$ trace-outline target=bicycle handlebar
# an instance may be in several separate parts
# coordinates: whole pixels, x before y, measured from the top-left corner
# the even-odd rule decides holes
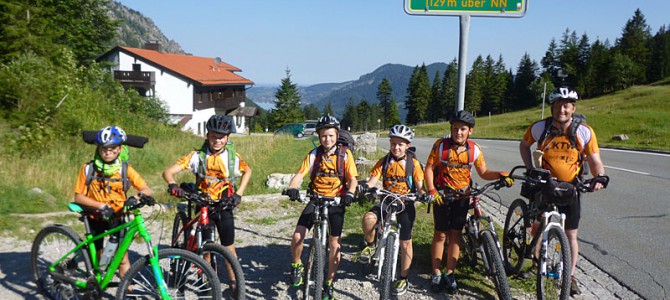
[[[516,166],[509,172],[509,176],[515,179],[522,180],[528,182],[532,184],[538,184],[542,185],[547,183],[551,176],[550,171],[545,169],[539,168],[534,168],[528,171],[525,166],[521,165],[520,166]],[[594,192],[595,184],[600,182],[604,189],[608,187],[610,177],[606,175],[598,176],[589,179],[583,180],[577,180],[575,183],[575,187],[581,192]],[[526,171],[523,176],[519,175],[514,175],[514,172],[521,169]]]
[[[364,194],[369,195],[373,195],[383,197],[392,197],[399,200],[406,201],[420,201],[420,195],[417,193],[400,194],[396,193],[383,189],[373,188],[371,188]]]
[[[307,192],[303,195],[302,193],[300,198],[298,201],[302,203],[305,203],[314,202],[318,204],[323,204],[332,206],[336,206],[340,204],[341,197],[328,197],[308,192]],[[288,196],[288,190],[284,189],[281,194],[285,196]]]

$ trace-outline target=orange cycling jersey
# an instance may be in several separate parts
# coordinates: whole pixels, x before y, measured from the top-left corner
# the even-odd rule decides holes
[[[207,153],[205,166],[206,172],[204,179],[200,183],[199,187],[201,191],[208,193],[212,199],[219,199],[223,196],[233,193],[231,184],[228,178],[230,177],[228,173],[228,149],[218,154]],[[195,174],[197,173],[200,161],[200,157],[197,150],[190,153],[178,159],[177,164],[183,169],[189,169]],[[248,168],[248,164],[244,161],[238,153],[236,153],[235,164],[235,170],[241,174]]]
[[[340,196],[345,184],[350,178],[358,176],[356,166],[351,152],[348,148],[345,155],[344,172],[344,182],[342,182],[338,176],[324,176],[318,174],[330,174],[335,175],[337,172],[337,166],[336,162],[337,158],[337,151],[330,153],[324,153],[319,166],[316,167],[317,175],[312,183],[313,192],[326,197],[333,197]],[[305,157],[298,172],[304,176],[309,175],[316,157],[317,148],[315,148]]]
[[[89,163],[85,163],[82,167],[78,175],[74,190],[75,193],[84,195],[93,200],[109,205],[116,212],[121,212],[126,199],[126,195],[121,178],[121,173],[117,172],[111,176],[106,176],[106,178],[111,179],[106,181],[98,180],[92,180],[88,187],[86,183],[86,168]],[[128,165],[127,176],[129,181],[135,189],[140,190],[148,185],[146,183],[132,166]]]
[[[561,134],[553,134],[547,137],[537,148],[543,152],[542,167],[550,171],[552,176],[564,181],[573,181],[581,172],[582,165],[580,155],[589,155],[599,153],[599,149],[595,134],[590,126],[583,123],[578,126],[575,135],[577,142],[577,148],[573,147],[571,142],[567,134],[567,129]],[[524,135],[523,140],[530,145],[534,144],[541,136],[545,128],[545,120],[541,120],[533,124],[529,127]],[[553,130],[559,130],[554,127]]]
[[[406,162],[407,154],[403,159],[397,160],[393,157],[386,172],[388,174],[382,174],[382,167],[384,158],[380,159],[374,166],[370,172],[370,175],[376,177],[381,180],[383,180],[383,188],[391,192],[401,194],[406,194],[410,192],[410,188],[407,181],[405,180],[406,176]],[[424,181],[424,174],[419,162],[415,159],[411,159],[414,166],[414,170],[412,176],[414,184],[419,181]]]
[[[427,160],[427,164],[432,164],[435,168],[435,170],[441,170],[442,174],[434,174],[434,184],[437,189],[442,189],[447,188],[457,190],[461,190],[468,187],[471,182],[471,168],[457,168],[448,166],[443,167],[444,162],[441,161],[440,144],[443,139],[438,139],[434,144]],[[469,165],[469,151],[467,149],[459,153],[457,151],[457,146],[453,144],[449,151],[448,160],[448,165]],[[476,167],[482,167],[486,165],[483,154],[479,145],[474,142],[474,160],[473,165]],[[442,178],[442,182],[438,182],[437,178]]]

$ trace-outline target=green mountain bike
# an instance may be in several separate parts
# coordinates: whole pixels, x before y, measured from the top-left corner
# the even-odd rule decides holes
[[[221,299],[220,283],[215,272],[207,262],[197,255],[188,251],[179,249],[159,249],[151,243],[151,237],[144,222],[140,208],[146,205],[152,206],[156,201],[149,196],[142,195],[139,201],[133,197],[126,199],[123,218],[131,219],[101,234],[93,236],[88,220],[88,216],[106,217],[103,210],[86,208],[71,202],[69,206],[70,211],[80,213],[86,229],[84,240],[70,228],[57,224],[45,227],[36,235],[31,252],[31,265],[39,292],[48,298],[55,299],[100,299],[110,284],[124,256],[137,234],[146,244],[149,253],[135,262],[121,280],[116,293],[116,299]],[[120,234],[118,247],[107,268],[100,264],[94,241]]]

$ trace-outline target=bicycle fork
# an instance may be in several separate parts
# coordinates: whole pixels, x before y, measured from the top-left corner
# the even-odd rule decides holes
[[[380,228],[383,233],[382,237],[379,241],[380,244],[378,248],[375,255],[378,259],[377,278],[381,280],[381,275],[384,263],[392,263],[392,279],[396,278],[396,272],[398,260],[397,259],[399,251],[399,235],[400,225],[396,223],[395,214],[394,214],[389,221],[389,222],[384,225],[384,228]],[[388,237],[389,235],[393,235],[395,237],[393,247],[393,261],[389,262],[384,261],[386,249]]]
[[[540,251],[540,275],[548,277],[558,279],[564,267],[563,264],[571,262],[561,262],[556,270],[554,270],[550,273],[547,272],[547,263],[549,259],[547,251],[548,247],[548,238],[549,232],[551,228],[558,228],[559,230],[563,230],[564,223],[566,218],[565,214],[560,213],[554,210],[555,211],[545,212],[542,214],[543,222],[545,225],[542,234],[542,239]],[[560,218],[560,223],[556,221],[551,221],[552,217]]]

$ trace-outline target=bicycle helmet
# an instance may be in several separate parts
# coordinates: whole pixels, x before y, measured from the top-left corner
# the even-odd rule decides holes
[[[577,92],[567,87],[562,87],[552,93],[549,97],[549,103],[552,104],[557,101],[560,100],[569,100],[569,101],[574,103],[578,100],[578,96]]]
[[[230,116],[222,115],[212,115],[206,123],[206,127],[207,131],[216,132],[216,133],[225,134],[236,133],[236,128],[233,120]]]
[[[127,140],[127,136],[124,130],[119,127],[115,126],[108,126],[101,129],[97,132],[96,139],[96,144],[104,147],[113,146],[117,146],[123,144]]]
[[[327,114],[323,114],[317,121],[316,126],[316,130],[318,133],[321,129],[328,128],[335,128],[339,131],[340,127],[340,123],[339,122],[336,118],[331,116]]]
[[[389,133],[389,137],[396,137],[401,138],[405,140],[409,143],[411,143],[414,137],[414,133],[408,126],[402,125],[395,125],[390,129]]]
[[[475,119],[473,115],[469,112],[464,110],[461,110],[454,114],[450,119],[450,123],[452,124],[456,121],[460,121],[465,123],[469,125],[472,128],[476,127],[475,126]]]

